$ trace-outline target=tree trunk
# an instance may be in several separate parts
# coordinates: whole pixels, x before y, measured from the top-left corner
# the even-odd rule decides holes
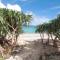
[[[49,44],[49,40],[50,36],[48,33],[48,39],[47,43]]]
[[[16,33],[14,31],[12,34],[12,45],[16,45],[17,40]]]
[[[57,37],[55,37],[55,39],[53,41],[53,45],[56,49],[57,47],[57,42],[56,44],[57,40]]]
[[[40,35],[42,42],[43,44],[43,39],[44,35],[43,37],[41,32]]]
[[[51,33],[50,35],[53,42],[53,37]]]

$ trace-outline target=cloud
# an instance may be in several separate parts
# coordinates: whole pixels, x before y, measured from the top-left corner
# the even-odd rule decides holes
[[[33,19],[30,24],[33,25],[37,25],[42,24],[49,21],[50,19],[48,17],[42,16],[33,15],[32,17]]]
[[[1,2],[1,0],[0,1],[0,8],[5,8],[10,9],[14,11],[14,10],[17,11],[21,11],[21,7],[17,4],[11,5],[13,4],[9,4],[5,5]]]
[[[60,6],[53,6],[55,7],[50,7],[44,10],[42,10],[43,13],[48,12],[52,10],[55,11],[59,9],[60,9]]]
[[[60,9],[60,6],[56,6],[49,9],[53,10],[56,9]]]
[[[27,15],[33,15],[33,12],[32,11],[28,11],[24,13]]]
[[[15,4],[16,5],[7,4],[6,8],[7,7],[9,9],[16,10],[17,11],[21,11],[21,7],[19,5]]]
[[[28,1],[26,0],[19,0],[22,1]]]
[[[1,0],[0,1],[0,8],[6,8],[6,7],[1,1]]]
[[[36,25],[34,26],[41,24],[42,24],[49,21],[50,19],[49,18],[45,16],[41,16],[37,15],[31,11],[27,11],[26,14],[32,15],[32,20],[30,24],[31,25]]]

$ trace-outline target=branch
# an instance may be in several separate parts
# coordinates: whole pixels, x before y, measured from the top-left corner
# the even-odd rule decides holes
[[[13,26],[12,26],[8,23],[7,23],[9,27],[10,27],[14,30]]]

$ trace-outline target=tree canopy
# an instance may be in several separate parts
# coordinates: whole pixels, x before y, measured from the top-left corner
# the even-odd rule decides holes
[[[40,25],[37,26],[37,28],[36,32],[42,32],[40,33],[45,32],[49,34],[52,34],[56,36],[56,38],[59,38],[60,39],[59,35],[60,37],[60,15],[58,15],[57,18],[54,19],[49,21],[48,23],[44,23]]]
[[[17,35],[22,32],[22,25],[27,24],[27,22],[30,22],[32,17],[31,15],[27,15],[22,12],[14,11],[7,9],[3,8],[5,9],[0,8],[0,36],[4,35],[5,36],[9,31],[10,33],[15,32]]]

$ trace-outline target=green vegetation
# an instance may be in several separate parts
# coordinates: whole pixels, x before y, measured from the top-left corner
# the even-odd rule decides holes
[[[6,9],[0,9],[0,38],[2,36],[6,37],[5,36],[9,33],[17,36],[14,37],[18,38],[17,37],[22,31],[22,25],[27,24],[28,21],[29,23],[32,17],[31,15],[27,15],[22,12],[14,11]]]
[[[59,40],[60,40],[60,15],[57,16],[58,17],[52,20],[49,21],[48,23],[43,23],[43,24],[37,26],[37,29],[36,32],[39,32],[40,33],[40,37],[42,35],[41,39],[42,39],[42,43],[43,43],[43,39],[44,39],[44,33],[47,33],[48,36],[47,42],[45,44],[43,44],[44,45],[43,48],[44,48],[43,50],[44,50],[43,54],[44,54],[44,56],[42,55],[40,59],[43,60],[44,57],[45,56],[45,60],[49,60],[51,58],[52,60],[53,58],[51,58],[52,57],[54,56],[55,59],[57,58],[56,56],[58,56],[59,53],[59,56],[60,56],[60,50],[59,50],[59,47],[60,45],[59,44],[60,44],[60,41]],[[47,47],[48,46],[48,48],[46,48],[46,49],[49,49],[49,48],[52,49],[53,52],[52,53],[50,53],[51,52],[51,50],[47,50],[46,52],[44,49],[45,49],[45,47]],[[53,45],[48,44],[52,42],[50,40],[52,40],[53,42],[52,41]],[[55,38],[53,39],[53,36],[55,36]],[[47,52],[49,51],[50,55]],[[51,37],[51,39],[48,38]],[[54,52],[54,50],[57,50]],[[52,47],[54,48],[52,49]],[[53,53],[55,54],[53,55]],[[47,45],[45,46],[45,45]],[[50,47],[50,46],[52,46]],[[53,50],[53,49],[55,49]],[[55,56],[55,55],[57,55]],[[50,56],[52,56],[50,57]],[[49,57],[50,57],[50,58]],[[42,59],[41,58],[42,58]],[[47,59],[48,58],[48,59]]]
[[[0,45],[6,50],[2,52],[6,53],[4,54],[8,53],[7,54],[9,53],[8,50],[9,52],[10,50],[10,54],[13,49],[15,45],[16,47],[17,36],[18,38],[19,34],[23,32],[22,30],[22,26],[25,25],[27,25],[27,21],[29,23],[31,20],[32,16],[31,15],[27,15],[22,12],[14,11],[8,9],[2,8],[4,9],[0,8]],[[7,41],[5,37],[10,34],[12,37],[9,42],[9,37]],[[2,53],[1,52],[1,54],[2,54]]]
[[[4,59],[1,55],[0,53],[0,60],[4,60]]]
[[[43,23],[43,24],[37,26],[37,28],[36,32],[40,32],[40,34],[43,33],[47,33],[49,38],[50,35],[53,41],[52,35],[56,36],[55,37],[54,41],[57,40],[57,37],[60,41],[60,15],[58,15],[57,18],[56,18],[52,20],[47,23]]]

